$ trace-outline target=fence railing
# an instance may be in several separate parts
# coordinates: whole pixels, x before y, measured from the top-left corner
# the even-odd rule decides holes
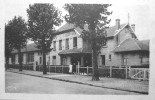
[[[129,74],[129,75],[132,79],[136,79],[149,80],[149,69],[147,68],[131,68]]]
[[[69,66],[67,65],[46,65],[47,71],[48,72],[62,73],[69,73]],[[36,71],[43,71],[43,65],[37,65],[36,67]]]
[[[80,66],[77,65],[76,68],[76,74],[85,75],[92,75],[92,67],[86,66],[88,67]]]
[[[120,66],[122,67],[116,66],[107,66],[105,67],[100,67],[98,68],[99,74],[99,76],[104,77],[120,78],[129,79],[127,78],[136,79],[149,80],[149,68],[132,68],[129,66]],[[69,65],[46,65],[47,71],[47,72],[62,73],[69,73]],[[76,66],[75,74],[82,75],[92,75],[93,68],[88,66],[87,67],[81,66]],[[34,70],[34,66],[32,65],[23,65],[23,69],[28,70]],[[43,65],[37,65],[35,69],[37,71],[43,71]],[[12,64],[8,66],[10,67],[8,68],[17,68],[15,69],[19,68],[19,64]]]

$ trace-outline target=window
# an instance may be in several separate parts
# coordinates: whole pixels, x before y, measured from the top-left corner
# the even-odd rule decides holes
[[[140,61],[141,65],[143,62],[143,58],[144,57],[140,56]]]
[[[101,64],[104,65],[105,65],[105,55],[101,55]]]
[[[39,58],[39,63],[42,64],[42,57]]]
[[[66,39],[66,45],[65,45],[67,50],[68,48],[69,50],[69,39],[70,38]]]
[[[14,63],[15,65],[15,55],[12,55],[11,61],[13,65]]]
[[[53,65],[56,65],[56,56],[53,56],[53,62],[52,60]]]
[[[62,40],[59,40],[59,50],[62,50]]]
[[[50,65],[50,55],[48,58],[47,65]]]
[[[67,65],[67,59],[68,58],[64,57],[62,59],[62,65]]]
[[[116,35],[116,43],[118,46],[119,39],[118,35]]]
[[[73,37],[73,48],[77,48],[77,37]]]
[[[34,53],[28,53],[28,62],[33,62],[34,60]]]
[[[38,52],[38,55],[41,56],[42,56],[42,52]]]
[[[128,58],[124,56],[122,56],[122,65],[128,65]]]
[[[109,59],[111,62],[111,54],[109,54]]]
[[[56,41],[54,41],[53,44],[53,51],[56,51]]]

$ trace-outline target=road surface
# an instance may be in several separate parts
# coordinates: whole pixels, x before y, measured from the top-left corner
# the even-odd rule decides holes
[[[6,72],[5,75],[5,89],[6,93],[28,93],[51,94],[96,94],[100,95],[107,94],[119,94],[123,95],[138,94],[138,93],[129,92],[125,91],[110,89],[103,88],[99,87],[90,86],[81,84],[65,82],[56,80],[49,79],[43,78],[27,75],[15,73],[10,72]]]

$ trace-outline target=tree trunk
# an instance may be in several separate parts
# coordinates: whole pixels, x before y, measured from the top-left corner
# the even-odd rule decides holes
[[[93,69],[92,73],[93,71],[92,80],[95,81],[99,81],[99,74],[98,69],[97,56],[97,51],[95,47],[95,41],[93,41],[92,46],[92,63]]]
[[[43,74],[47,74],[46,65],[46,55],[45,50],[44,48],[42,52],[43,54]]]
[[[22,62],[21,53],[21,49],[18,49],[18,57],[19,67],[19,71],[22,71],[23,69]]]
[[[6,57],[6,60],[5,69],[6,71],[9,67],[9,57]]]

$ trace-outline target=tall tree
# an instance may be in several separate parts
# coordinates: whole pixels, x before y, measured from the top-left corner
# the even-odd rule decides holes
[[[7,48],[9,48],[11,49],[9,50],[13,49],[11,48],[9,47],[12,47],[18,51],[18,57],[19,67],[19,71],[22,71],[22,58],[21,49],[26,46],[26,42],[27,38],[26,36],[27,30],[26,24],[24,19],[21,17],[20,16],[18,17],[15,16],[13,19],[8,22],[5,33],[6,35],[6,45],[5,43],[6,47],[6,54],[7,52]],[[8,47],[6,46],[10,46]]]
[[[68,11],[68,13],[65,17],[66,21],[70,23],[74,23],[74,24],[82,29],[83,29],[82,35],[83,39],[85,39],[89,41],[90,44],[91,42],[92,54],[92,59],[93,73],[92,80],[94,80],[98,81],[99,79],[98,67],[97,58],[99,52],[103,45],[105,44],[106,40],[106,29],[108,28],[107,25],[108,24],[110,23],[110,19],[109,21],[108,16],[113,12],[109,12],[108,9],[108,7],[112,5],[110,4],[65,4],[64,8]],[[85,29],[86,24],[88,26],[88,30]]]
[[[43,74],[47,74],[46,67],[46,54],[48,51],[51,45],[53,37],[54,37],[55,29],[54,27],[57,26],[59,26],[62,21],[61,18],[61,13],[57,8],[52,5],[54,4],[32,4],[34,5],[29,5],[29,9],[27,9],[28,17],[28,21],[29,37],[37,44],[37,48],[41,49],[42,50],[43,58]]]
[[[10,34],[11,34],[10,29],[11,29],[9,25],[5,25],[5,59],[6,67],[5,65],[6,69],[8,68],[9,58],[11,55],[11,51],[13,50],[13,46],[12,46]]]

